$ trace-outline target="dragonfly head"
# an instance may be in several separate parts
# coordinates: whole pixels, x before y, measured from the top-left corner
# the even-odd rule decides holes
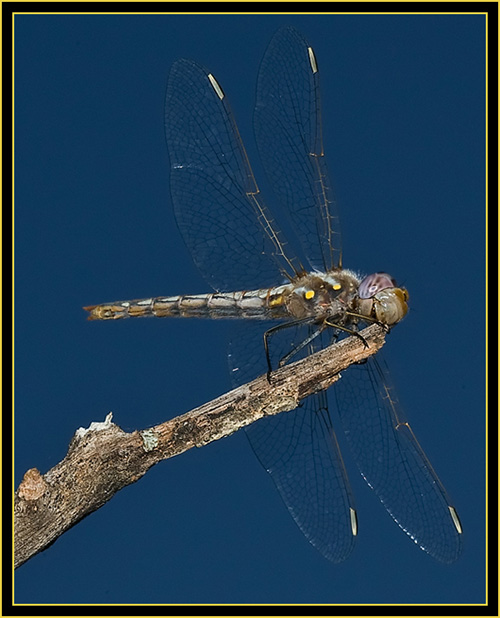
[[[397,287],[396,281],[391,276],[386,273],[374,273],[364,278],[361,282],[358,289],[357,309],[361,315],[373,318],[386,325],[391,326],[399,322],[406,314],[408,310],[408,303],[409,295],[406,289]]]

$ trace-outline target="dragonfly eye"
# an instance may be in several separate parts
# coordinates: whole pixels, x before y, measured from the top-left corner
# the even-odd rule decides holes
[[[368,299],[374,297],[379,292],[388,288],[396,287],[396,281],[389,275],[387,273],[379,272],[366,276],[359,285],[358,292],[359,298],[364,299]]]

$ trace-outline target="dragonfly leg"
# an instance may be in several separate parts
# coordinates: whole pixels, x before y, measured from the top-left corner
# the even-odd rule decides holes
[[[325,330],[326,327],[331,327],[340,330],[357,337],[363,342],[365,348],[369,347],[365,338],[357,331],[329,321],[326,319],[319,324],[317,324],[317,328],[312,332],[289,352],[278,361],[278,369],[287,364],[290,360],[308,345]],[[270,385],[272,382],[272,376],[273,370],[270,352],[270,348],[269,344],[271,336],[281,330],[306,323],[314,323],[314,319],[308,318],[280,324],[269,329],[264,334],[264,345],[268,369],[267,374],[267,379]],[[357,317],[357,314],[351,314],[353,315]]]
[[[331,323],[326,320],[325,319],[324,324],[333,328],[341,330],[351,335],[353,335],[359,338],[363,343],[365,348],[368,348],[369,346],[366,340],[358,331],[351,329],[345,327],[335,323]]]
[[[280,360],[278,364],[280,368],[284,366],[290,359],[307,345],[314,339],[324,331],[325,325],[321,325],[321,327],[316,330],[308,337],[299,344]]]
[[[264,334],[264,345],[268,369],[267,374],[267,379],[270,385],[271,383],[271,378],[273,371],[269,347],[269,342],[271,335],[286,328],[293,327],[305,323],[310,323],[312,318],[304,318],[306,319],[297,320],[277,325],[267,330]],[[302,349],[324,330],[323,324],[322,326],[308,337],[290,352],[278,361],[278,368],[284,366],[289,359]]]
[[[360,320],[381,326],[387,333],[390,332],[391,328],[390,326],[370,316],[366,316],[350,311],[345,311],[345,315],[356,318],[359,318]]]

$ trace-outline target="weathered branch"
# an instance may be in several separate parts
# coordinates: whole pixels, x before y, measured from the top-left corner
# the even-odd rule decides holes
[[[306,397],[315,392],[327,388],[337,380],[339,372],[377,352],[384,344],[385,330],[376,324],[361,331],[368,347],[357,337],[350,337],[301,361],[289,365],[274,373],[271,386],[265,377],[261,377],[189,412],[149,429],[127,433],[111,421],[111,412],[102,423],[92,423],[89,428],[77,430],[70,444],[66,457],[43,476],[35,467],[27,471],[15,494],[15,568],[53,542],[63,533],[83,518],[103,505],[120,489],[138,480],[156,463],[179,454],[195,446],[200,447],[213,441],[225,437],[263,417],[294,409]]]

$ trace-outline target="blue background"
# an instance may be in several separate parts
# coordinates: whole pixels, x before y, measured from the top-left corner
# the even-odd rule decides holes
[[[103,301],[210,291],[190,260],[174,221],[169,196],[167,151],[163,131],[163,102],[169,65],[179,57],[195,58],[214,73],[229,97],[259,183],[266,188],[253,140],[251,120],[257,70],[268,41],[281,25],[295,25],[313,43],[321,70],[325,145],[342,221],[345,265],[361,272],[388,271],[410,290],[411,312],[388,338],[385,353],[403,404],[414,429],[459,512],[465,530],[463,557],[450,567],[438,563],[416,548],[390,519],[343,449],[358,507],[360,530],[356,550],[345,564],[332,565],[309,545],[288,515],[272,483],[253,456],[243,433],[161,463],[16,571],[15,598],[18,603],[476,603],[485,601],[485,188],[485,19],[482,15],[152,16],[32,16],[15,17],[15,124],[16,150],[15,253],[16,487],[30,466],[44,473],[63,458],[74,431],[113,412],[115,422],[127,431],[148,427],[178,415],[230,389],[226,356],[230,325],[225,322],[147,320],[89,323],[81,307]]]

